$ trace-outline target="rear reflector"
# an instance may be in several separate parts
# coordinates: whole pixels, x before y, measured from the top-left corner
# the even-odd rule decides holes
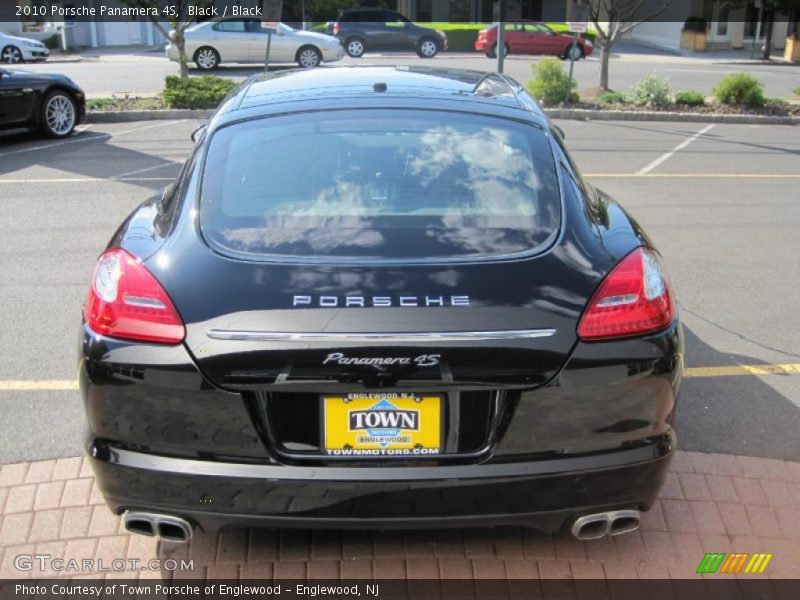
[[[671,323],[674,315],[674,300],[660,256],[653,250],[646,248],[638,248],[627,256],[610,271],[593,296],[579,323],[578,335],[583,341],[605,340],[643,335],[664,329]]]
[[[132,340],[171,344],[181,343],[185,334],[184,325],[169,297],[157,280],[144,266],[141,262],[123,250],[117,248],[105,252],[98,260],[84,307],[84,320],[95,332],[109,337]]]

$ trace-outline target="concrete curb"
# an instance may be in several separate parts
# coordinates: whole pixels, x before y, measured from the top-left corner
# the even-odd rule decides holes
[[[641,121],[719,123],[800,125],[800,116],[774,116],[727,114],[706,114],[675,112],[598,110],[586,109],[551,108],[544,111],[550,118],[559,119],[584,120]],[[168,110],[104,112],[105,111],[87,111],[86,123],[113,123],[149,120],[190,119],[208,119],[215,111],[208,109],[172,109]]]
[[[115,123],[148,120],[168,120],[191,119],[208,119],[213,114],[214,110],[208,109],[170,109],[166,110],[132,111],[87,111],[86,123]]]
[[[556,119],[591,120],[636,121],[685,122],[712,123],[763,124],[800,125],[800,117],[794,116],[779,116],[728,114],[705,114],[682,112],[640,111],[600,110],[585,109],[553,108],[544,110],[548,117]]]

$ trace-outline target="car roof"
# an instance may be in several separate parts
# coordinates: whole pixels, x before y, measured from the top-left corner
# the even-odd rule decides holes
[[[542,124],[547,120],[541,109],[515,81],[503,75],[472,70],[422,67],[349,66],[295,69],[252,76],[220,108],[214,119],[214,126],[226,122],[284,111],[275,109],[281,104],[285,110],[285,103],[297,103],[323,105],[334,101],[337,108],[347,108],[348,101],[352,101],[352,106],[378,106],[388,100],[413,99],[414,106],[422,106],[433,101],[454,101],[470,104],[488,113],[498,109],[520,111]]]

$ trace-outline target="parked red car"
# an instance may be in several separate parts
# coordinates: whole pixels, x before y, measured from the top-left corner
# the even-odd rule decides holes
[[[591,54],[594,49],[592,42],[581,34],[576,42],[573,34],[564,34],[556,32],[543,23],[537,22],[514,22],[505,24],[505,53],[522,54],[535,54],[554,55],[565,58],[573,57],[577,60]],[[494,24],[480,31],[475,43],[475,50],[485,52],[488,57],[495,57],[497,48],[497,25]]]

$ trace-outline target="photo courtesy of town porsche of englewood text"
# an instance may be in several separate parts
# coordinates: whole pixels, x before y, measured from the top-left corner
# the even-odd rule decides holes
[[[444,598],[791,598],[800,593],[800,333],[797,231],[800,226],[800,3],[786,0],[5,0],[0,5],[0,590],[12,598]]]

